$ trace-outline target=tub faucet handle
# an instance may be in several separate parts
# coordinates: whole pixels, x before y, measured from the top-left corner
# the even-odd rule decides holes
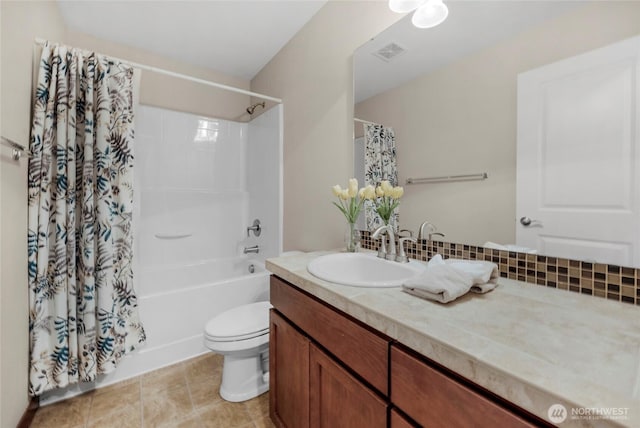
[[[260,220],[259,219],[255,219],[252,224],[251,226],[247,227],[247,237],[250,237],[251,230],[252,232],[253,230],[254,236],[259,237],[261,233],[261,229],[262,229]]]

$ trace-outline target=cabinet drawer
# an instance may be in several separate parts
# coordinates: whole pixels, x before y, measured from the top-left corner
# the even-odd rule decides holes
[[[391,350],[391,402],[421,425],[427,427],[459,428],[476,427],[506,427],[515,428],[536,426],[485,396],[448,376],[419,359],[392,345]]]
[[[371,331],[326,305],[315,300],[293,286],[272,275],[270,295],[272,305],[281,313],[309,335],[314,340],[325,348],[384,395],[388,396],[388,351],[389,341],[381,335]]]

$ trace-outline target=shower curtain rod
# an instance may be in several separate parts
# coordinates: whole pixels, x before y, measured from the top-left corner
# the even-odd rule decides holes
[[[199,78],[159,68],[122,59],[108,55],[111,58],[136,68],[186,80],[221,89],[230,91],[278,103],[282,103],[282,99],[246,90]],[[41,38],[35,38],[35,44],[43,46],[47,41],[47,40]]]

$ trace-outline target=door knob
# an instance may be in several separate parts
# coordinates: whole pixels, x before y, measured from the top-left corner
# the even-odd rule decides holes
[[[520,222],[524,227],[531,225],[532,221],[529,217],[528,217],[525,216],[520,218]]]

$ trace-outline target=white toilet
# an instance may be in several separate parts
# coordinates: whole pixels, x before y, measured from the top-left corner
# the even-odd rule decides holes
[[[214,352],[224,355],[222,379],[220,394],[223,399],[233,402],[239,402],[251,399],[269,390],[269,309],[273,306],[268,302],[264,301],[235,307],[220,314],[206,323],[204,338],[205,346]]]

